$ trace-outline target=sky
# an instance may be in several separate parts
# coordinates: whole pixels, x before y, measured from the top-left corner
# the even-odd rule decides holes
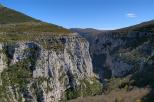
[[[0,0],[0,4],[1,3],[7,7],[11,8],[24,13],[28,15],[41,20],[44,21],[62,26],[66,28],[93,28],[97,29],[108,30],[120,28],[125,27],[154,19],[154,0]]]

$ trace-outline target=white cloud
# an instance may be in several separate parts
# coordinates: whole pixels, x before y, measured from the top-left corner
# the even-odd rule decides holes
[[[136,14],[132,13],[128,13],[126,14],[128,18],[136,18],[138,16]]]

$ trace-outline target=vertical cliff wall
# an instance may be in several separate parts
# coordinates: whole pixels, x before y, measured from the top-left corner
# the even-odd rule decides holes
[[[118,77],[122,77],[135,72],[136,71],[143,68],[144,64],[148,61],[149,58],[153,56],[153,52],[154,48],[153,42],[154,36],[152,30],[148,30],[154,26],[148,24],[145,26],[149,26],[147,27],[143,26],[143,27],[141,30],[142,24],[141,26],[140,24],[138,29],[136,25],[134,28],[136,30],[133,30],[133,26],[130,30],[130,28],[121,29],[123,30],[109,31],[99,31],[95,30],[91,31],[87,29],[73,29],[71,30],[80,33],[80,35],[84,37],[89,41],[90,45],[90,55],[91,55],[94,68],[94,72],[103,80],[105,78]]]
[[[59,36],[47,37],[40,40],[34,41],[28,41],[6,42],[0,43],[0,72],[1,74],[0,97],[3,102],[22,102],[26,101],[31,102],[55,102],[67,100],[78,97],[83,96],[99,94],[101,91],[101,85],[95,77],[93,72],[93,68],[91,58],[89,54],[89,45],[87,41],[79,36],[75,34],[70,36]]]

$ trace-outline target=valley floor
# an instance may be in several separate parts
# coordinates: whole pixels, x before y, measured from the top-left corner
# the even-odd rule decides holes
[[[146,88],[141,88],[143,89],[135,89],[131,91],[121,90],[116,90],[109,93],[110,94],[96,96],[90,97],[89,96],[84,98],[80,98],[69,101],[70,102],[143,102],[140,100],[150,92],[150,89]]]

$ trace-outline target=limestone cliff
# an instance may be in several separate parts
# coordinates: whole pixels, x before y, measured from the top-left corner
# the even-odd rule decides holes
[[[1,6],[0,9],[0,77],[0,101],[3,102],[55,102],[64,101],[79,97],[83,97],[89,95],[95,95],[101,93],[101,85],[97,79],[96,80],[95,75],[93,72],[93,68],[91,58],[89,52],[89,43],[85,39],[81,37],[77,34],[70,31],[62,27],[52,24],[46,23],[23,14],[3,6]]]
[[[133,73],[139,69],[142,69],[144,64],[146,63],[149,58],[153,56],[154,45],[153,44],[154,34],[152,30],[153,26],[153,21],[151,21],[149,25],[149,22],[148,22],[144,24],[134,26],[134,27],[127,28],[111,31],[96,31],[87,31],[87,29],[73,29],[71,30],[80,33],[80,35],[84,37],[89,41],[90,45],[90,52],[92,59],[94,68],[94,72],[98,74],[98,75],[101,79],[115,77],[122,77],[127,75]]]
[[[46,42],[51,44],[50,48],[46,49],[40,44],[41,42],[26,41],[22,42],[21,41],[12,43],[1,43],[1,54],[0,52],[1,60],[0,62],[1,66],[0,68],[1,72],[1,94],[1,99],[4,102],[18,102],[22,101],[37,102],[56,102],[69,99],[74,98],[81,96],[98,94],[101,88],[101,86],[95,78],[92,67],[91,58],[89,54],[89,45],[87,41],[79,36],[75,34],[71,36],[59,36],[43,39],[48,41]],[[86,89],[90,87],[92,89]]]
[[[94,72],[97,74],[104,86],[103,87],[103,91],[104,95],[100,96],[102,98],[100,102],[103,100],[107,102],[111,102],[111,100],[104,100],[108,95],[112,95],[108,98],[112,97],[111,99],[116,102],[116,101],[121,102],[133,102],[138,101],[149,102],[153,102],[154,98],[154,80],[153,76],[154,72],[154,31],[154,20],[151,21],[142,23],[138,25],[133,26],[121,29],[109,31],[101,31],[85,29],[73,29],[71,30],[80,33],[80,35],[84,37],[89,41],[90,45],[90,54],[92,58]],[[139,98],[137,98],[131,101],[130,97],[134,97],[137,95],[134,95],[136,89],[141,91],[138,94],[144,93],[145,95]],[[141,92],[142,89],[149,89],[148,93],[144,92]],[[128,95],[127,94],[132,91],[132,92],[127,98],[123,96],[122,95]],[[115,92],[113,91],[118,92],[116,97],[115,100],[112,96],[116,96]],[[95,101],[99,101],[97,96],[96,98],[95,96]],[[86,98],[82,100],[88,100],[88,98]],[[122,92],[125,90],[126,94]],[[122,94],[121,96],[120,93]],[[79,101],[78,99],[77,102]]]

